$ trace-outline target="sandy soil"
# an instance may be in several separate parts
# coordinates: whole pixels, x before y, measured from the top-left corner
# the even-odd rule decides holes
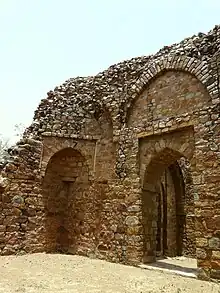
[[[88,293],[98,292],[113,293],[128,293],[132,292],[139,293],[145,293],[149,292],[154,293],[181,293],[185,292],[200,293],[220,293],[220,285],[202,281],[196,279],[183,277],[162,272],[145,269],[131,267],[118,264],[114,264],[99,260],[95,260],[79,256],[48,254],[31,254],[33,255],[13,256],[0,256],[0,292],[8,293],[23,292],[29,293],[33,292],[40,293],[69,293],[73,292]]]

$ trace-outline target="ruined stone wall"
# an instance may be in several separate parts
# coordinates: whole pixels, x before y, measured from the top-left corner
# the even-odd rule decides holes
[[[187,145],[186,141],[182,141],[182,145],[178,152],[190,160],[194,187],[194,196],[195,204],[202,204],[208,193],[214,188],[213,177],[208,175],[209,181],[204,182],[204,174],[209,172],[213,173],[214,169],[212,167],[208,170],[205,166],[206,157],[209,152],[213,153],[213,139],[216,140],[219,134],[213,130],[218,129],[219,119],[218,109],[214,101],[214,107],[210,95],[206,92],[206,88],[201,85],[195,78],[182,72],[176,73],[169,71],[160,76],[154,78],[145,91],[140,96],[134,105],[127,124],[134,129],[139,136],[149,136],[149,140],[151,134],[157,134],[162,138],[159,144],[155,143],[152,150],[148,148],[148,152],[149,160],[151,160],[152,152],[157,154],[159,149],[163,149],[166,145],[163,138],[163,133],[166,133],[173,129],[177,130],[190,125],[194,126],[192,131],[194,143],[192,147],[193,155],[189,158],[189,149],[187,152]],[[219,264],[216,254],[212,256],[211,249],[207,244],[206,249],[197,249],[197,253],[198,263],[206,266],[205,271],[210,273],[211,263],[215,264],[214,267],[216,270]],[[197,216],[197,207],[195,208],[196,224],[196,229],[195,236],[202,235],[201,226],[198,229],[197,220],[205,222],[205,214]],[[171,140],[167,145],[168,148],[175,149],[176,142]],[[217,157],[210,164],[218,169]],[[214,144],[215,152],[215,156],[218,156],[218,150],[217,143]],[[212,210],[212,216],[217,218],[217,210]],[[216,241],[216,248],[219,247],[216,236],[212,241]],[[166,162],[165,166],[173,162],[170,156],[170,163]],[[213,276],[216,276],[217,271],[213,270]],[[191,99],[197,101],[192,105]],[[177,86],[174,85],[174,75]],[[147,118],[144,111],[149,113]],[[206,242],[209,234],[206,234]],[[177,98],[178,102],[173,102]],[[199,239],[197,237],[197,247]],[[205,235],[205,229],[202,234]],[[169,96],[168,100],[165,99]]]
[[[26,243],[29,238],[35,239],[37,234],[35,223],[37,214],[40,218],[41,214],[39,207],[40,185],[39,168],[39,164],[41,153],[41,143],[37,141],[25,139],[19,142],[13,149],[9,151],[11,156],[10,160],[1,173],[4,183],[2,193],[0,194],[1,200],[0,211],[1,209],[0,222],[0,253],[3,255],[18,253],[25,251]],[[35,244],[39,245],[36,241]]]
[[[182,157],[178,162],[179,166],[180,166],[184,184],[184,201],[179,204],[181,205],[180,210],[182,211],[185,218],[181,217],[184,222],[185,228],[183,232],[184,233],[183,238],[183,254],[190,257],[196,257],[196,246],[195,225],[195,212],[194,191],[193,180],[190,168],[190,165],[186,158]]]
[[[193,197],[195,208],[191,213],[195,222],[196,252],[200,278],[220,278],[219,192],[220,154],[219,146],[220,104],[219,72],[220,26],[216,27],[206,35],[201,33],[171,46],[167,46],[154,55],[135,58],[112,66],[93,77],[70,79],[60,86],[49,92],[47,98],[42,100],[34,116],[33,122],[25,132],[24,139],[11,150],[11,159],[4,167],[1,173],[4,183],[1,188],[0,253],[5,254],[47,250],[47,244],[59,243],[59,233],[48,240],[47,225],[47,208],[45,197],[54,198],[53,204],[59,208],[69,203],[65,196],[56,203],[56,184],[59,191],[66,190],[60,179],[56,179],[55,173],[66,174],[74,169],[71,161],[79,167],[88,166],[88,180],[82,193],[76,190],[70,192],[71,196],[76,195],[74,215],[77,210],[85,211],[85,219],[82,231],[78,231],[74,224],[71,228],[64,225],[63,232],[69,231],[67,242],[78,235],[77,252],[113,261],[134,264],[155,257],[155,243],[154,232],[157,228],[154,224],[154,211],[149,209],[144,211],[144,203],[153,204],[154,200],[154,184],[158,174],[162,175],[165,169],[184,156],[189,162],[192,181],[192,191],[186,196]],[[61,170],[55,170],[51,162],[59,152],[68,148],[80,154],[82,161],[70,160],[66,173]],[[52,170],[51,178],[48,182],[49,190],[43,186],[47,180],[48,170]],[[59,228],[58,222],[53,219],[54,225]],[[147,231],[143,227],[148,222]],[[92,215],[87,211],[91,209]]]

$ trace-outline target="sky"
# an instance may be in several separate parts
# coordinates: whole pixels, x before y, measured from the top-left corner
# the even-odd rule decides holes
[[[71,77],[93,75],[120,61],[134,57],[155,53],[163,46],[178,42],[185,38],[201,32],[207,32],[220,22],[220,0],[89,0],[0,0],[0,134],[10,138],[14,136],[14,125],[22,123],[27,126],[31,123],[34,113],[41,99],[45,98],[47,92]]]

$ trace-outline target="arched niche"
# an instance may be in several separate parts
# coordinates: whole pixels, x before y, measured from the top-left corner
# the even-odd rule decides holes
[[[45,232],[45,248],[47,252],[70,252],[74,253],[78,248],[83,236],[83,229],[86,224],[86,218],[89,211],[88,206],[90,202],[86,195],[90,185],[88,164],[80,152],[71,148],[65,148],[54,154],[50,159],[47,166],[45,175],[43,180],[42,191],[45,215],[45,220],[44,224]]]

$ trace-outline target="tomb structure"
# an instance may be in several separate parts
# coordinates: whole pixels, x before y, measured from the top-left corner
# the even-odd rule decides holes
[[[22,139],[13,147],[8,150],[10,157],[1,168],[0,195],[0,255],[21,253],[46,252],[50,253],[57,252],[78,254],[131,265],[153,262],[159,257],[184,255],[197,258],[199,279],[220,279],[220,81],[220,25],[216,27],[206,34],[200,33],[177,44],[165,47],[154,55],[135,58],[112,66],[95,76],[72,78],[48,93],[35,112],[33,122],[26,130]]]

